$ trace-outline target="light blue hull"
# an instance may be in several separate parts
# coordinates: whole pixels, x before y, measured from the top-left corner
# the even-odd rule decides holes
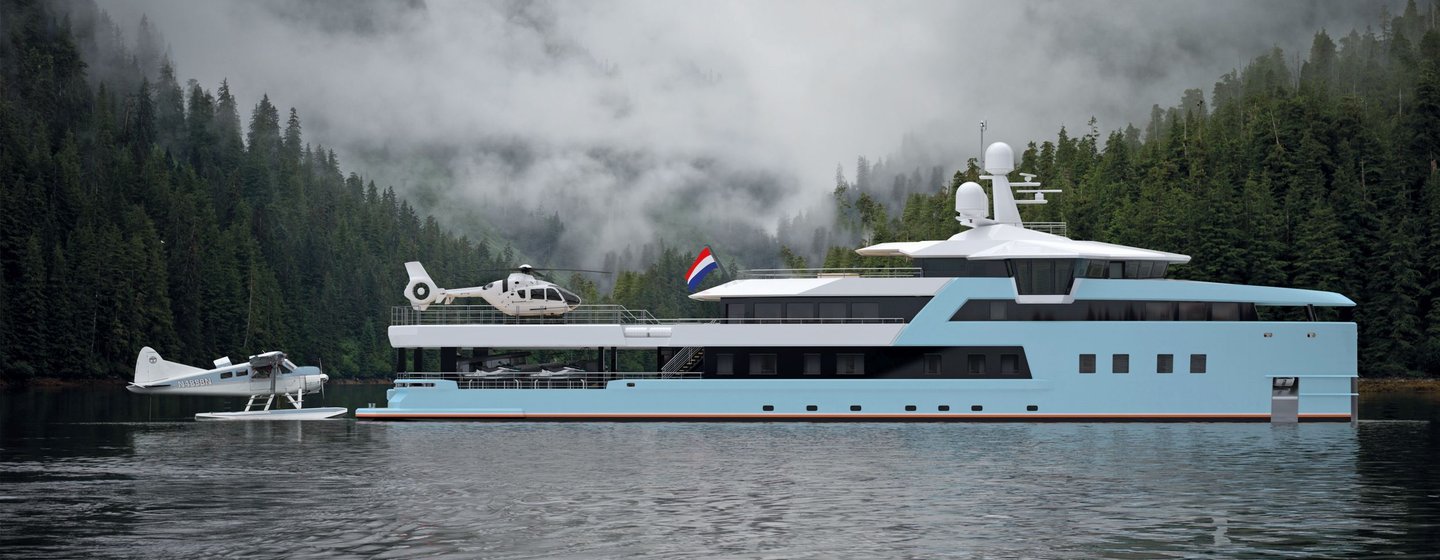
[[[1271,384],[1274,377],[1299,378],[1298,412],[1301,420],[1353,420],[1355,402],[1355,327],[1354,323],[1264,322],[1003,322],[977,323],[944,322],[923,331],[907,330],[897,345],[1004,345],[1023,340],[1033,379],[641,379],[612,381],[603,389],[460,389],[454,380],[411,377],[404,384],[434,383],[427,387],[401,386],[390,390],[387,408],[358,409],[357,418],[421,419],[435,418],[563,420],[894,420],[1194,420],[1237,421],[1270,419],[1272,408]],[[1112,354],[1129,354],[1129,373],[1111,373]],[[1157,373],[1156,354],[1173,354],[1175,373]],[[1079,355],[1096,354],[1096,374],[1079,373]],[[1205,373],[1189,373],[1189,355],[1206,354]]]

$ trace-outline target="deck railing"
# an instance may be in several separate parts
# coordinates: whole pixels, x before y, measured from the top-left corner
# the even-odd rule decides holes
[[[418,311],[409,306],[397,306],[392,309],[391,326],[438,325],[556,325],[579,324],[628,325],[647,325],[658,326],[688,324],[874,324],[905,323],[907,319],[891,317],[863,318],[734,318],[699,317],[691,318],[656,318],[646,310],[633,310],[617,305],[582,306],[578,309],[557,317],[516,317],[505,314],[487,305],[458,306],[454,305],[433,305],[425,311]]]
[[[426,387],[425,382],[432,380],[446,380],[455,381],[459,389],[603,389],[608,382],[620,380],[673,379],[701,379],[700,372],[585,372],[581,371],[561,372],[506,372],[447,373],[408,372],[396,374],[395,387]]]
[[[741,271],[739,275],[740,279],[806,278],[854,277],[867,278],[893,278],[916,277],[921,276],[921,269],[917,267],[892,267],[890,268],[805,268],[783,269],[751,269]]]

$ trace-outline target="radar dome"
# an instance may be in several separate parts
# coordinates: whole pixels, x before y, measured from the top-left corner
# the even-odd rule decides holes
[[[982,186],[974,182],[967,182],[957,187],[955,201],[955,211],[964,218],[987,218],[989,211],[989,203],[988,198]]]
[[[990,145],[986,150],[984,163],[986,171],[992,174],[999,175],[1007,174],[1014,169],[1014,156],[1012,148],[1007,144],[1003,142],[997,142]]]

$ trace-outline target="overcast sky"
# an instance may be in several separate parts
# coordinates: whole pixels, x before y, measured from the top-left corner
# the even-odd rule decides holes
[[[1277,44],[1289,53],[1307,51],[1313,31],[1325,27],[1335,36],[1378,21],[1382,4],[1397,12],[1404,3],[1345,0],[1322,2],[1207,1],[869,2],[814,1],[420,2],[229,2],[194,0],[111,0],[101,3],[128,30],[146,13],[168,41],[179,74],[212,89],[225,77],[246,109],[266,91],[281,109],[298,108],[308,141],[334,147],[346,168],[402,187],[435,167],[449,173],[456,203],[482,203],[500,195],[542,207],[557,196],[575,202],[560,209],[595,209],[611,198],[659,200],[698,185],[737,192],[700,194],[701,201],[748,219],[766,221],[814,202],[811,193],[831,189],[837,162],[851,169],[857,155],[887,156],[909,132],[954,166],[979,152],[977,121],[989,120],[987,139],[1023,143],[1052,138],[1062,123],[1077,131],[1094,115],[1103,131],[1144,122],[1152,104],[1173,105],[1185,88],[1200,87],[1208,94],[1217,77]]]

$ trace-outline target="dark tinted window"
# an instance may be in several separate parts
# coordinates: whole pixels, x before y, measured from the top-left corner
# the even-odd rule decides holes
[[[1112,373],[1120,374],[1129,373],[1129,358],[1128,354],[1114,354],[1112,357]]]
[[[924,368],[923,373],[929,375],[937,375],[940,373],[942,356],[941,354],[926,354],[924,357]]]
[[[1018,354],[1000,354],[1000,373],[1005,374],[1014,374],[1020,372],[1020,362]]]
[[[560,292],[564,302],[570,305],[576,305],[580,303],[580,298],[575,294],[567,290],[561,289]]]
[[[986,373],[986,359],[985,355],[979,354],[972,354],[967,356],[967,363],[968,373],[973,374],[982,374]]]
[[[1173,373],[1173,354],[1159,354],[1157,357],[1157,373]]]
[[[727,375],[734,373],[733,362],[734,354],[725,353],[716,355],[716,373]]]
[[[837,354],[837,373],[841,374],[860,375],[864,373],[864,354]]]
[[[554,288],[547,288],[546,291],[546,298],[551,301],[564,301],[558,290]]]
[[[1081,354],[1079,357],[1079,373],[1086,374],[1092,374],[1096,372],[1096,354]]]
[[[761,319],[777,319],[781,317],[781,303],[754,303],[754,318]]]
[[[821,373],[821,355],[817,353],[806,353],[803,357],[803,368],[802,373],[808,375],[817,375]]]
[[[1205,354],[1192,354],[1190,358],[1191,363],[1190,368],[1190,373],[1206,373],[1207,362]]]
[[[842,302],[823,302],[819,304],[819,315],[821,318],[834,319],[842,319],[847,317],[847,304]]]
[[[1207,307],[1205,303],[1199,302],[1178,302],[1179,315],[1179,320],[1184,321],[1203,321],[1207,320]]]
[[[854,303],[851,307],[851,317],[859,319],[873,319],[880,318],[880,307],[878,303],[870,303]]]
[[[741,303],[730,303],[726,305],[727,318],[734,319],[741,319],[745,318],[745,304]]]
[[[750,369],[749,373],[752,375],[773,375],[777,373],[777,355],[770,353],[758,353],[750,355]]]
[[[1210,320],[1215,321],[1240,321],[1240,306],[1236,303],[1212,303],[1210,306]]]
[[[785,317],[793,319],[806,319],[815,317],[815,304],[807,302],[789,303],[785,304]]]

